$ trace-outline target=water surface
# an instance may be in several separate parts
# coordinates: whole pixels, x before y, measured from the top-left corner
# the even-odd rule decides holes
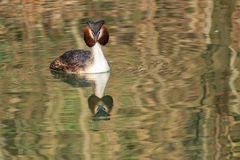
[[[170,0],[166,1],[156,0],[145,0],[124,2],[111,0],[79,1],[72,0],[64,1],[14,1],[0,1],[0,122],[0,159],[7,160],[21,159],[52,160],[68,160],[90,159],[111,160],[115,159],[124,160],[146,159],[183,160],[235,160],[240,159],[240,93],[239,78],[240,62],[239,58],[240,48],[240,0],[234,0]],[[48,68],[50,62],[65,51],[77,48],[87,48],[82,39],[82,30],[87,20],[104,18],[109,29],[110,35],[110,42],[103,48],[105,55],[111,64],[111,74],[105,90],[105,95],[111,96],[114,104],[110,113],[110,120],[94,120],[92,112],[88,105],[88,99],[94,92],[90,84],[86,81],[53,75]]]

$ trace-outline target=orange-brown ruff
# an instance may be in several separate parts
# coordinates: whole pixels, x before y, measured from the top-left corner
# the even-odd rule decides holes
[[[87,45],[87,46],[91,47],[92,51],[83,50],[81,49],[71,50],[66,52],[54,60],[50,65],[50,69],[57,71],[65,72],[78,73],[95,73],[106,72],[110,70],[110,69],[102,51],[101,46],[107,44],[109,39],[109,34],[107,29],[104,24],[104,20],[100,20],[95,22],[89,21],[84,29],[84,40]]]

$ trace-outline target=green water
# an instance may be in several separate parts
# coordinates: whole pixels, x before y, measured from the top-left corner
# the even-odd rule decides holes
[[[56,1],[46,0],[11,1],[3,0],[0,4],[0,160],[78,160],[82,159],[113,160],[240,160],[240,87],[239,83],[240,59],[240,0],[138,0],[129,1],[97,0],[93,1],[81,0]],[[88,99],[93,93],[93,89],[77,78],[70,79],[52,74],[48,69],[50,62],[65,51],[77,48],[87,48],[82,39],[82,30],[87,20],[104,18],[110,33],[110,42],[102,49],[111,66],[111,72],[104,94],[112,97],[113,105],[110,115],[110,120],[94,120],[93,115],[88,105]]]

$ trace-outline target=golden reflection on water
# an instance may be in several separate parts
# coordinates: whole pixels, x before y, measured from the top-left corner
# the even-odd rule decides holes
[[[0,1],[0,105],[0,159],[116,159],[141,159],[198,160],[227,159],[236,160],[240,158],[239,148],[240,144],[239,73],[240,22],[240,0],[175,0],[161,1],[145,0],[124,2],[120,1],[87,1],[83,0],[79,1],[18,1]],[[93,121],[92,112],[88,107],[88,97],[93,94],[92,87],[81,87],[82,81],[78,87],[70,85],[66,81],[54,78],[48,69],[49,63],[57,56],[67,50],[77,48],[86,48],[82,39],[82,29],[85,22],[90,18],[98,19],[105,18],[111,34],[110,42],[103,50],[111,66],[111,74],[105,90],[106,95],[110,95],[114,101],[114,107],[111,111],[110,120]]]

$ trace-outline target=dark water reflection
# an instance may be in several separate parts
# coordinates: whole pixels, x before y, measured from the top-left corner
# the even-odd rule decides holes
[[[236,160],[240,158],[240,114],[239,75],[240,63],[239,59],[240,29],[239,21],[240,9],[240,0],[198,0],[192,1],[186,0],[150,1],[146,0],[125,2],[96,0],[96,1],[14,1],[0,1],[0,4],[0,137],[0,159],[6,160],[19,159],[55,159],[59,160],[76,159],[141,159],[198,160],[227,159]],[[72,75],[53,75],[48,69],[49,63],[57,56],[67,50],[77,48],[86,48],[82,39],[82,28],[89,17],[94,19],[105,18],[111,34],[110,42],[103,50],[111,65],[111,76],[100,94],[104,94],[106,98],[99,97],[95,90],[93,81],[85,78]],[[109,110],[110,120],[92,120],[97,110],[94,106],[105,106]]]

